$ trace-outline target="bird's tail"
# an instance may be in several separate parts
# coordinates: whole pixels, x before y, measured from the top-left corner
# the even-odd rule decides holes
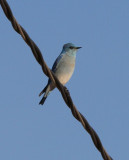
[[[40,92],[39,96],[41,96],[46,90],[48,86],[48,85]]]
[[[39,103],[39,104],[43,105],[46,99],[50,92],[50,87],[48,86],[46,86],[41,92],[39,95],[40,96],[45,92],[44,96],[43,97]]]
[[[47,97],[43,97],[39,103],[39,104],[43,105]]]

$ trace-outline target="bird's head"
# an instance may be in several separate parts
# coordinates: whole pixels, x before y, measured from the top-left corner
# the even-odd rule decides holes
[[[74,44],[70,43],[66,43],[68,44],[64,44],[63,48],[61,53],[68,54],[70,56],[76,56],[76,53],[78,49],[83,48],[81,47],[76,47]]]

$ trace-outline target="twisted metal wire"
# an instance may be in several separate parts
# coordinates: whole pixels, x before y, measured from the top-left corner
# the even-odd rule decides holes
[[[89,133],[91,137],[94,144],[101,154],[104,160],[113,160],[108,154],[104,148],[99,138],[99,137],[95,131],[90,125],[86,119],[76,108],[72,100],[69,92],[67,88],[60,83],[58,79],[57,79],[55,75],[48,67],[44,60],[40,50],[33,40],[31,39],[23,27],[20,25],[18,23],[13,15],[11,10],[6,0],[0,0],[0,3],[3,10],[5,14],[8,19],[11,22],[13,27],[15,31],[21,35],[24,40],[28,45],[31,49],[34,56],[38,63],[40,64],[45,75],[51,79],[61,93],[64,100],[67,105],[71,110],[73,116],[79,121],[80,121],[85,130]]]

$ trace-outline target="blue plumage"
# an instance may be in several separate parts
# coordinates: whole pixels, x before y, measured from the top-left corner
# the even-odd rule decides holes
[[[60,63],[60,61],[62,58],[64,54],[60,54],[57,58],[52,67],[52,71],[55,72],[58,64]]]
[[[73,44],[72,43],[68,43],[64,45],[62,51],[55,61],[53,65],[52,70],[55,74],[60,82],[64,85],[68,82],[72,75],[75,67],[76,53],[79,48],[80,48],[82,47],[77,47]],[[51,90],[52,91],[55,87],[55,86],[51,81],[49,78],[48,83],[46,86],[39,95],[40,97],[44,92],[44,95],[40,102],[38,103],[43,105],[47,97]]]

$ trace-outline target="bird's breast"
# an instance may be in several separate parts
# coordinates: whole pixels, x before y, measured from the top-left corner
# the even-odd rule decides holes
[[[67,83],[71,77],[74,71],[75,65],[75,58],[73,57],[72,57],[67,56],[63,57],[55,73],[55,74],[59,80],[63,85]]]

